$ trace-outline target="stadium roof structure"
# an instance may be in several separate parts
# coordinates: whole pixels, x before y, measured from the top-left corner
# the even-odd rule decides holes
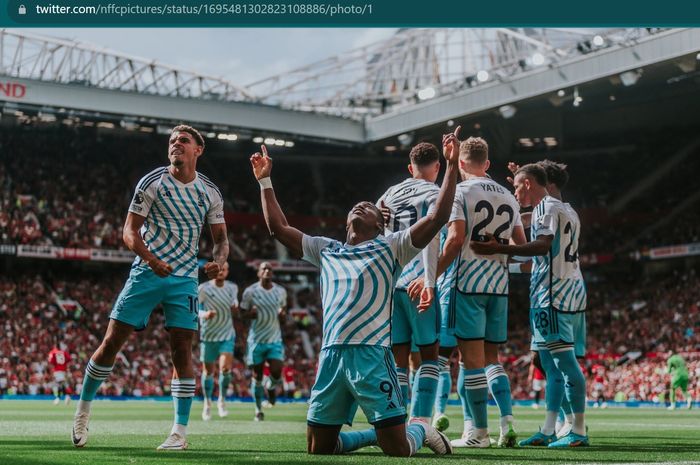
[[[376,115],[490,81],[506,79],[530,70],[547,66],[647,35],[654,31],[646,29],[477,28],[407,28],[398,30],[392,37],[251,83],[245,86],[262,101],[287,108],[319,112],[354,118]]]
[[[355,144],[384,140],[417,129],[486,110],[500,111],[508,119],[509,105],[540,96],[544,98],[560,89],[574,90],[574,86],[627,73],[633,80],[639,68],[695,55],[700,49],[700,30],[648,28],[608,29],[572,29],[550,28],[433,29],[400,29],[390,38],[245,85],[86,44],[0,29],[0,75],[16,80],[28,89],[20,104],[82,110],[164,121],[184,119],[222,130],[275,133],[331,142],[340,141]],[[0,100],[17,101],[3,96],[0,91]]]
[[[231,101],[250,101],[255,100],[248,90],[220,77],[211,76],[190,70],[170,66],[151,59],[143,58],[84,43],[23,32],[19,33],[4,29],[0,33],[0,74],[20,78],[68,84],[74,84],[106,89],[185,98],[195,98]]]

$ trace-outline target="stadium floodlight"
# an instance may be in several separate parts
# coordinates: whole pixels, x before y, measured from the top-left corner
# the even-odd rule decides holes
[[[451,120],[448,120],[446,124],[447,124],[448,127],[453,127],[454,125],[454,121],[450,119]]]
[[[480,82],[484,82],[488,81],[489,77],[489,75],[488,71],[484,70],[480,70],[477,74],[476,76],[478,81]]]
[[[624,72],[619,75],[620,80],[624,86],[628,87],[636,84],[642,74],[642,69],[638,69],[636,70],[632,70]]]
[[[207,132],[206,135],[207,138],[212,139],[217,137],[217,134],[214,132]]]
[[[576,87],[575,86],[573,95],[574,97],[573,102],[573,106],[576,107],[578,107],[583,100],[579,93],[578,87]]]
[[[605,40],[602,36],[598,35],[595,35],[592,40],[593,45],[598,46],[596,47],[601,47],[605,44]]]
[[[253,138],[253,142],[257,144],[263,143],[264,140],[263,137],[258,137],[260,136]]]
[[[518,141],[521,146],[526,147],[531,147],[534,145],[532,140],[529,138],[520,138],[519,141]]]
[[[504,119],[509,119],[513,117],[516,113],[517,112],[517,108],[515,106],[507,104],[499,107],[498,110],[501,115]]]
[[[564,97],[565,95],[565,90],[561,89],[557,91],[557,96],[560,97]]]
[[[434,98],[436,95],[436,91],[432,86],[428,86],[428,87],[422,89],[417,92],[418,99],[421,100],[426,100]]]
[[[264,144],[267,145],[274,145],[276,141],[276,139],[267,137],[269,138],[267,138],[264,139]]]
[[[236,141],[238,138],[239,137],[235,134],[222,133],[218,134],[217,139],[222,140]]]
[[[277,139],[276,141],[275,139],[275,145],[278,146],[285,146],[285,141],[281,139]]]
[[[402,146],[406,146],[410,145],[413,140],[413,134],[404,133],[400,134],[397,138],[399,142]]]
[[[558,142],[556,138],[554,137],[544,137],[543,142],[544,140],[545,145],[549,147],[553,147],[558,145]]]
[[[285,147],[290,148],[294,147],[295,143],[292,141],[286,141],[284,145]]]
[[[535,66],[539,66],[544,64],[545,60],[545,59],[544,55],[538,52],[537,52],[532,55],[531,60],[532,64]]]
[[[160,125],[160,124],[156,126],[156,133],[160,135],[170,135],[171,133],[171,127],[164,125]]]

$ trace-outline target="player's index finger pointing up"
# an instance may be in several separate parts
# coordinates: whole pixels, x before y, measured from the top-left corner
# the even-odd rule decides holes
[[[268,155],[267,149],[265,145],[261,145],[262,154],[265,159],[266,157],[267,159]]]
[[[458,125],[455,130],[453,134],[457,139],[461,130],[461,125]]]

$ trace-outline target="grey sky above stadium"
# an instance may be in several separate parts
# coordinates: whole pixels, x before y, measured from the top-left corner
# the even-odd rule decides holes
[[[394,33],[396,29],[368,29],[364,28],[328,29],[288,28],[246,29],[69,29],[22,29],[27,32],[83,42],[96,46],[155,60],[168,64],[222,77],[237,84],[243,85],[362,46],[387,38]]]

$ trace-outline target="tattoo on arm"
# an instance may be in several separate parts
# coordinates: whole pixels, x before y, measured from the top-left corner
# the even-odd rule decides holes
[[[213,251],[213,260],[221,265],[226,262],[229,252],[229,246],[226,228],[226,225],[214,225],[211,229],[214,242]]]

